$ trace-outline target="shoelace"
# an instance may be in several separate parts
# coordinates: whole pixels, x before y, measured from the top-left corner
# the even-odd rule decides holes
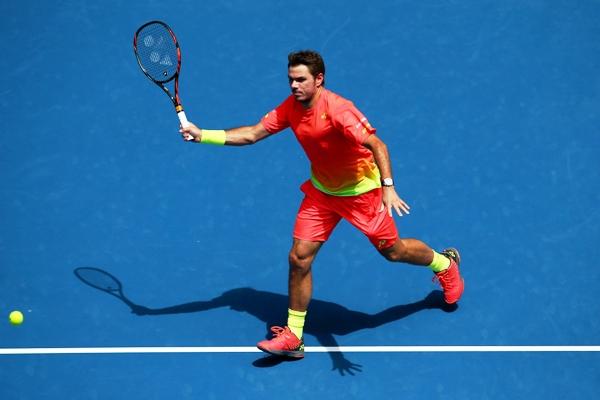
[[[289,342],[290,336],[286,337],[285,334],[288,332],[290,332],[291,336],[295,338],[295,335],[291,332],[288,327],[284,327],[274,326],[270,328],[272,333],[274,337],[270,340],[274,341],[286,343],[286,346],[289,346]]]
[[[271,326],[271,331],[275,337],[278,337],[282,335],[286,332],[286,329],[283,327],[277,326],[273,326],[272,328]]]

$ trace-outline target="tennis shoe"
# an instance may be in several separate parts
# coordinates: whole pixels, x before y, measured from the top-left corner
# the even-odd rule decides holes
[[[460,258],[458,250],[454,248],[447,248],[440,253],[450,260],[450,266],[445,270],[435,274],[434,279],[438,281],[442,288],[444,293],[444,299],[447,304],[454,304],[459,300],[464,290],[464,281],[459,272]]]
[[[274,326],[270,328],[273,334],[273,338],[269,340],[264,340],[258,343],[257,347],[261,350],[268,353],[279,356],[284,356],[294,358],[304,358],[304,344],[302,339],[297,337],[287,326],[285,327]]]

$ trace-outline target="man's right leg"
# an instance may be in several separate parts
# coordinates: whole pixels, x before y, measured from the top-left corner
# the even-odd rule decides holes
[[[293,234],[294,240],[289,255],[289,268],[288,291],[289,297],[288,320],[288,327],[271,327],[274,335],[273,339],[259,342],[257,348],[272,354],[289,356],[299,358],[303,357],[304,347],[302,339],[304,322],[307,310],[312,294],[312,263],[322,245],[326,241],[341,218],[336,209],[330,205],[330,197],[321,192],[313,186],[311,182],[307,181],[300,187],[305,194],[297,214]]]
[[[288,291],[289,295],[288,326],[282,327],[272,327],[273,339],[260,341],[256,346],[261,350],[276,355],[300,358],[304,357],[303,330],[306,313],[312,294],[312,263],[323,242],[317,242],[295,239],[289,254],[289,268]]]
[[[303,312],[307,310],[312,294],[312,263],[322,245],[323,242],[316,242],[298,239],[294,239],[292,247],[289,254],[289,277],[288,282],[289,308],[296,311]]]

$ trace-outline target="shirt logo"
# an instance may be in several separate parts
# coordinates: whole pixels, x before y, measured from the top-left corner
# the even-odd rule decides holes
[[[362,134],[366,134],[368,131],[368,130],[372,129],[372,128],[368,120],[364,117],[355,125],[355,129],[357,130],[361,128],[362,126]]]
[[[356,124],[356,128],[359,128],[360,126],[371,127],[371,126],[368,120],[364,117]]]
[[[321,119],[325,120],[325,118],[326,120],[328,116],[326,112],[325,112],[321,115]]]

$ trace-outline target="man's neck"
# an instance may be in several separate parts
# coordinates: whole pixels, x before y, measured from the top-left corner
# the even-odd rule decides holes
[[[317,89],[317,91],[313,97],[309,100],[305,102],[301,102],[301,104],[304,109],[308,109],[312,108],[315,103],[316,103],[320,96],[323,88],[324,87],[320,86]]]

